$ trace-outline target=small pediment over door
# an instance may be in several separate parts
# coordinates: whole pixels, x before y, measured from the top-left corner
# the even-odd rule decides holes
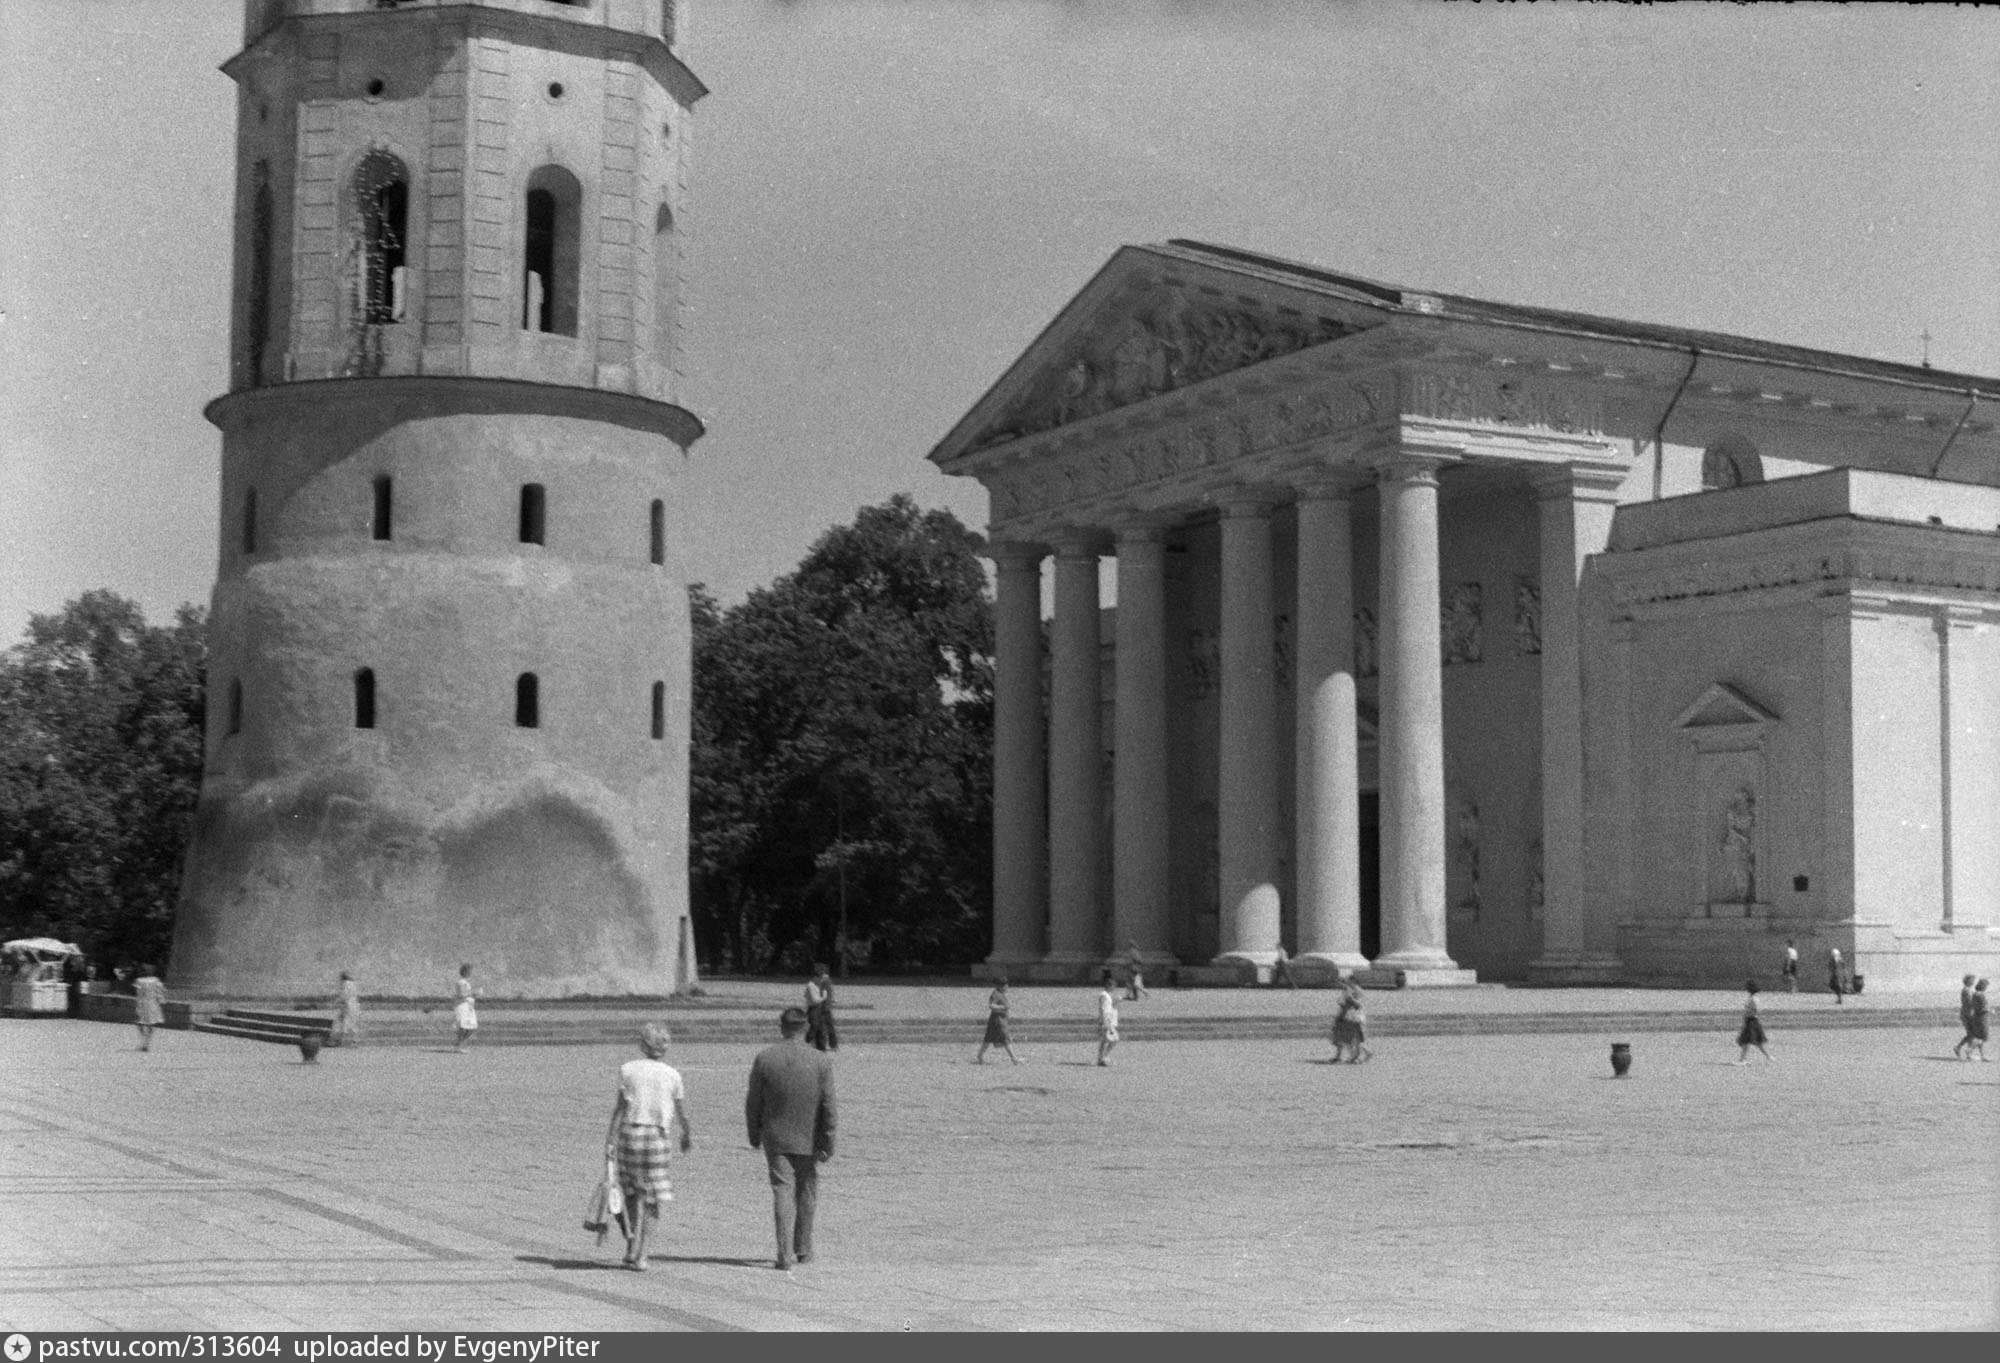
[[[1674,720],[1673,727],[1699,739],[1704,731],[1738,731],[1747,727],[1755,731],[1778,721],[1778,716],[1729,684],[1719,682],[1710,686]]]

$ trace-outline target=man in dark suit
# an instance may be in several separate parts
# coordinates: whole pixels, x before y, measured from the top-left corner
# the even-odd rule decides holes
[[[750,1074],[745,1111],[749,1145],[765,1152],[773,1194],[778,1270],[813,1259],[812,1236],[817,1193],[817,1166],[833,1156],[836,1115],[831,1057],[804,1044],[807,1016],[801,1008],[787,1008],[780,1018],[782,1041],[757,1054]]]

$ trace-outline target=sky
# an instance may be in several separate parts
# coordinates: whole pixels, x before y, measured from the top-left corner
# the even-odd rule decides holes
[[[696,108],[688,212],[687,403],[709,428],[690,460],[691,573],[729,603],[792,568],[820,533],[900,491],[984,528],[984,492],[936,472],[923,456],[1121,244],[1190,236],[1417,288],[1749,336],[1908,363],[1961,371],[2000,373],[2000,8],[1853,5],[1506,5],[1379,0],[687,0],[683,55],[713,92]],[[216,562],[219,437],[200,412],[226,385],[234,87],[217,69],[241,43],[239,0],[0,0],[0,647],[18,638],[27,618],[99,586],[136,598],[154,620],[209,597]]]

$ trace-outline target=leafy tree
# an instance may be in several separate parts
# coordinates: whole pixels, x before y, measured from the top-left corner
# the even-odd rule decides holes
[[[75,941],[100,962],[166,961],[186,839],[202,773],[205,636],[203,611],[183,605],[171,627],[148,626],[136,603],[101,589],[69,602],[58,614],[32,616],[24,641],[0,656],[0,934],[47,935]]]
[[[923,510],[901,495],[821,537],[796,571],[725,612],[699,587],[692,595],[695,645],[691,822],[694,910],[703,941],[737,968],[796,968],[812,957],[838,961],[841,936],[870,941],[873,959],[886,965],[961,961],[984,952],[990,903],[991,614],[976,537],[948,512]]]

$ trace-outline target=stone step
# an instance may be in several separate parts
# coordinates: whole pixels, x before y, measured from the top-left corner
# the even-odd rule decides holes
[[[194,1021],[191,1030],[258,1041],[294,1045],[303,1035],[316,1034],[324,1036],[330,1025],[327,1019],[239,1012],[228,1010],[221,1014]]]
[[[1525,1014],[1415,1014],[1375,1018],[1368,1023],[1370,1037],[1565,1034],[1578,1035],[1692,1031],[1734,1034],[1740,1020],[1736,1012],[1703,1011]],[[1124,1041],[1327,1040],[1330,1016],[1144,1017],[1128,1011],[1120,1021]],[[633,1019],[550,1018],[518,1015],[484,1021],[477,1045],[597,1045],[635,1042],[638,1023]],[[940,1044],[977,1047],[984,1032],[984,1018],[851,1018],[840,1021],[841,1040],[847,1045]],[[1955,1014],[1949,1009],[1915,1007],[1836,1010],[1767,1016],[1765,1024],[1775,1032],[1862,1027],[1955,1027]],[[674,1018],[670,1024],[677,1044],[764,1044],[776,1039],[770,1019],[761,1016]],[[432,1021],[405,1017],[363,1018],[363,1045],[408,1046],[448,1044],[456,1038],[446,1013]],[[1092,1018],[1014,1019],[1010,1035],[1021,1044],[1093,1041],[1097,1030]],[[269,1039],[293,1040],[297,1031]]]

